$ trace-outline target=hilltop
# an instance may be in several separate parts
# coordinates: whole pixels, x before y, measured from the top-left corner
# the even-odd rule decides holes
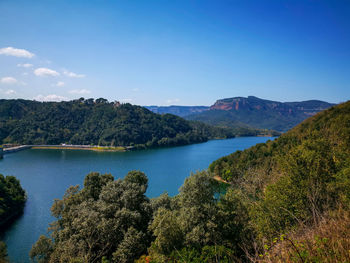
[[[42,102],[27,100],[0,100],[0,143],[16,144],[43,145],[71,144],[80,145],[123,146],[149,147],[166,146],[203,142],[213,138],[225,138],[234,136],[234,131],[227,129],[217,128],[197,122],[191,122],[174,115],[168,114],[162,115],[156,114],[142,107],[129,104],[121,104],[117,102],[109,102],[105,99],[82,99],[64,102]]]

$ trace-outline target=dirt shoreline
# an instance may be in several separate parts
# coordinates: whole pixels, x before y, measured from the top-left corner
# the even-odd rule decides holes
[[[99,146],[93,145],[95,146],[85,145],[20,145],[22,146],[17,146],[13,147],[3,148],[3,154],[18,152],[19,151],[29,149],[41,149],[68,150],[88,150],[92,151],[109,152],[124,152],[133,149],[133,147],[131,146]]]

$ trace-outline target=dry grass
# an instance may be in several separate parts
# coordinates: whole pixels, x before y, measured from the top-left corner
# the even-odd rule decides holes
[[[283,235],[275,239],[271,247],[265,245],[265,253],[259,256],[261,257],[255,261],[262,262],[323,262],[327,263],[342,262],[350,262],[350,211],[341,208],[336,211],[321,219],[319,223],[315,226],[310,228],[302,227],[299,228],[298,232],[292,233],[286,236]]]

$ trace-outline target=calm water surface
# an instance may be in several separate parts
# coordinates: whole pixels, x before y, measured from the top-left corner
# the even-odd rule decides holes
[[[72,185],[82,185],[85,175],[92,171],[103,173],[110,173],[116,178],[123,178],[129,170],[140,170],[146,173],[149,179],[149,187],[147,193],[148,197],[155,197],[166,191],[171,195],[175,195],[187,176],[192,172],[208,168],[209,164],[213,161],[237,150],[241,150],[273,138],[267,137],[244,137],[224,140],[214,140],[204,143],[178,147],[119,153],[70,150],[27,150],[6,155],[0,162],[0,173],[6,175],[15,175],[20,181],[22,186],[27,192],[28,200],[25,207],[23,216],[13,223],[5,233],[0,233],[0,239],[6,242],[11,262],[30,262],[28,255],[29,251],[40,235],[47,233],[48,224],[54,220],[50,213],[50,208],[54,199],[62,197],[66,189]]]

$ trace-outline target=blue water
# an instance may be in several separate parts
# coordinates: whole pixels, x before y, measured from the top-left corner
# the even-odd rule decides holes
[[[85,175],[92,171],[103,173],[110,173],[116,178],[124,177],[128,171],[136,169],[145,172],[149,179],[149,187],[147,193],[148,197],[155,197],[166,191],[171,195],[175,195],[187,176],[192,172],[208,168],[211,162],[221,157],[229,154],[237,150],[241,150],[273,138],[267,137],[242,137],[225,140],[214,140],[204,143],[178,147],[136,151],[120,153],[116,152],[99,152],[72,150],[36,150],[32,149],[5,155],[4,159],[0,160],[0,173],[4,175],[14,175],[20,180],[22,187],[26,190],[28,198],[23,215],[10,226],[4,233],[0,233],[0,239],[6,242],[11,262],[30,262],[28,254],[32,246],[41,234],[47,234],[47,225],[55,219],[50,215],[50,208],[55,198],[61,199],[66,189],[72,185],[82,185]]]

